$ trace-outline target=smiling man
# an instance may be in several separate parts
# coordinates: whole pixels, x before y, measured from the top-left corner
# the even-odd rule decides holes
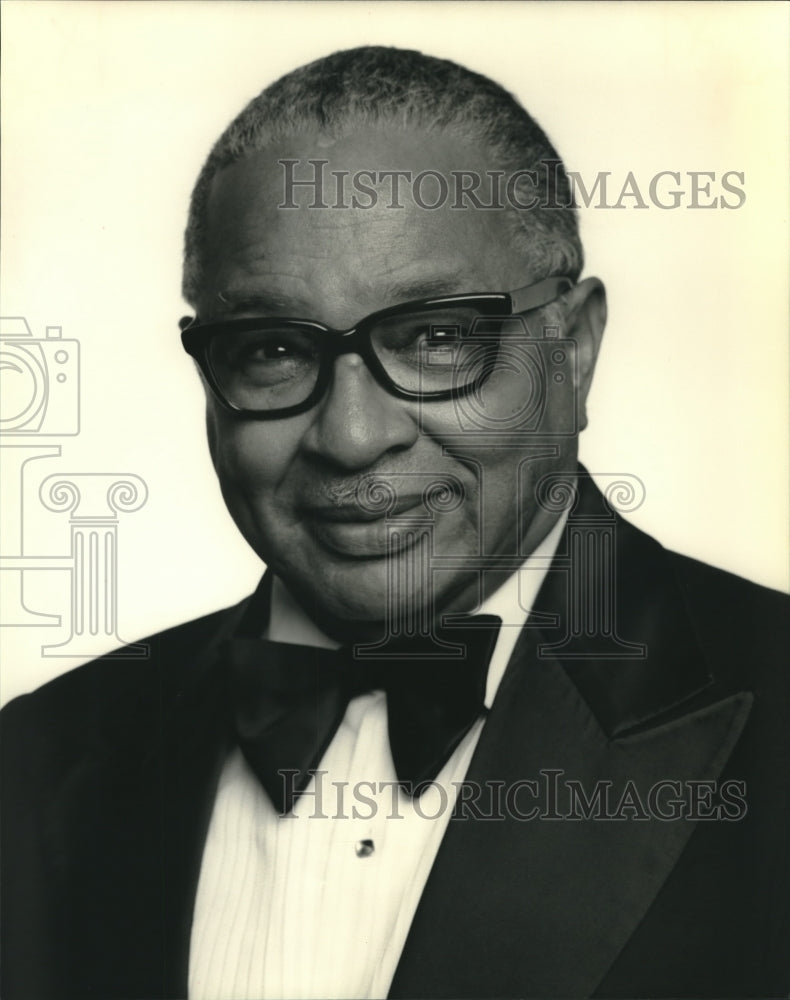
[[[143,667],[98,660],[11,704],[5,715],[5,997],[358,997],[779,996],[787,992],[787,787],[786,601],[782,596],[665,550],[619,517],[615,507],[640,502],[636,476],[597,476],[605,497],[577,462],[577,442],[606,317],[603,285],[594,277],[581,280],[582,252],[564,168],[546,135],[498,85],[451,63],[404,50],[368,48],[335,54],[283,77],[254,99],[218,140],[194,188],[186,237],[184,293],[195,314],[182,321],[182,341],[204,381],[209,448],[230,514],[268,570],[256,593],[241,605],[150,638],[152,659]]]
[[[383,620],[392,558],[385,518],[419,511],[426,486],[449,475],[461,503],[435,518],[434,553],[459,556],[459,566],[436,583],[435,599],[443,610],[472,608],[480,599],[475,575],[464,572],[464,559],[482,551],[493,556],[533,551],[559,517],[531,504],[526,514],[517,507],[513,441],[525,455],[535,451],[535,439],[553,439],[568,415],[555,412],[568,396],[531,385],[516,353],[527,337],[510,338],[484,385],[474,384],[489,370],[478,338],[461,346],[459,339],[473,335],[473,321],[502,305],[485,296],[518,290],[519,314],[541,328],[540,308],[560,299],[566,337],[574,337],[580,356],[569,376],[583,407],[604,322],[603,289],[595,278],[573,285],[581,252],[574,239],[567,267],[519,249],[510,214],[442,205],[428,212],[407,195],[400,208],[393,205],[385,182],[378,185],[371,207],[311,208],[317,191],[304,181],[293,209],[284,209],[284,163],[310,164],[319,153],[328,174],[352,176],[371,164],[398,164],[401,172],[416,177],[428,169],[449,177],[458,164],[483,176],[487,160],[470,140],[440,132],[429,143],[415,125],[394,134],[383,125],[353,115],[319,133],[307,126],[201,179],[196,204],[205,217],[203,235],[188,258],[187,292],[199,315],[185,340],[212,386],[207,402],[210,449],[229,509],[250,545],[324,624],[357,635],[360,623]],[[491,448],[474,464],[445,450],[465,432],[452,394],[465,388],[482,392]],[[523,492],[531,498],[537,478],[552,469],[574,470],[577,439],[567,434],[530,464]],[[397,493],[397,509],[364,507],[358,489],[376,482],[387,482]],[[531,429],[523,422],[525,397],[538,392],[544,396],[540,423]],[[453,363],[430,365],[430,343],[453,352]],[[266,317],[265,342],[255,327],[255,317]],[[247,112],[260,128],[264,109]],[[309,321],[288,327],[279,317]],[[193,287],[192,267],[199,267],[199,286]],[[511,434],[496,433],[504,419]],[[331,330],[359,333],[339,338]]]

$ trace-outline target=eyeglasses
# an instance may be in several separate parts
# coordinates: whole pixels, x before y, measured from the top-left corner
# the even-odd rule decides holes
[[[181,320],[183,347],[197,362],[209,386],[223,407],[241,417],[259,419],[285,418],[311,409],[330,386],[335,359],[346,352],[359,354],[378,383],[396,397],[412,401],[453,399],[478,389],[496,367],[501,340],[514,332],[514,322],[507,319],[548,305],[574,286],[568,277],[552,277],[509,293],[457,295],[406,303],[375,312],[347,330],[335,330],[313,321],[278,317],[235,319],[203,324],[197,318]],[[524,323],[516,320],[516,332],[524,337]]]

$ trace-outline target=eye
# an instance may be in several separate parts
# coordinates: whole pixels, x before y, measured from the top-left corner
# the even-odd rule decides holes
[[[411,322],[404,321],[391,327],[387,330],[386,341],[386,346],[393,350],[407,348],[431,336],[431,328],[429,324],[419,321]]]
[[[232,336],[217,338],[215,349],[217,356],[223,356],[227,365],[240,367],[247,365],[277,365],[287,363],[313,362],[318,356],[318,348],[313,337],[303,331],[273,329],[248,331]]]
[[[284,360],[295,357],[304,356],[308,353],[303,345],[298,345],[288,340],[269,337],[257,343],[248,344],[240,353],[242,359],[250,361],[260,360],[265,361],[273,361]]]
[[[461,339],[461,327],[456,323],[435,323],[431,325],[429,337],[431,341],[444,342],[457,341]]]
[[[427,311],[421,314],[401,315],[382,321],[373,333],[374,344],[383,350],[393,352],[416,351],[421,344],[429,341],[443,343],[460,341],[468,331],[475,315],[463,310],[454,310],[449,312],[437,311]]]
[[[229,331],[215,337],[210,345],[209,360],[216,379],[231,395],[254,390],[272,389],[290,384],[303,384],[315,378],[320,366],[320,352],[314,333],[303,328],[275,328]]]

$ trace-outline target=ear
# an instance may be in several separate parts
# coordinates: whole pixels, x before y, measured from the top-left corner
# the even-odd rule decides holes
[[[577,342],[577,356],[575,378],[575,387],[577,395],[579,430],[583,430],[587,425],[586,403],[606,322],[607,312],[605,287],[599,279],[591,277],[576,284],[564,297],[566,322],[565,327],[565,336]]]

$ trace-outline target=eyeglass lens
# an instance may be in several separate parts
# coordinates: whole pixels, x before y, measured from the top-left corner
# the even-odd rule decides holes
[[[413,392],[428,393],[462,389],[487,377],[497,353],[497,343],[503,324],[513,323],[514,319],[482,319],[478,310],[467,306],[445,306],[437,309],[380,317],[368,329],[371,348],[386,374],[396,387]],[[306,400],[314,390],[323,364],[331,363],[332,342],[326,332],[285,319],[280,325],[269,322],[259,330],[225,332],[212,338],[207,357],[218,385],[233,405],[248,410],[273,410],[298,405]]]

